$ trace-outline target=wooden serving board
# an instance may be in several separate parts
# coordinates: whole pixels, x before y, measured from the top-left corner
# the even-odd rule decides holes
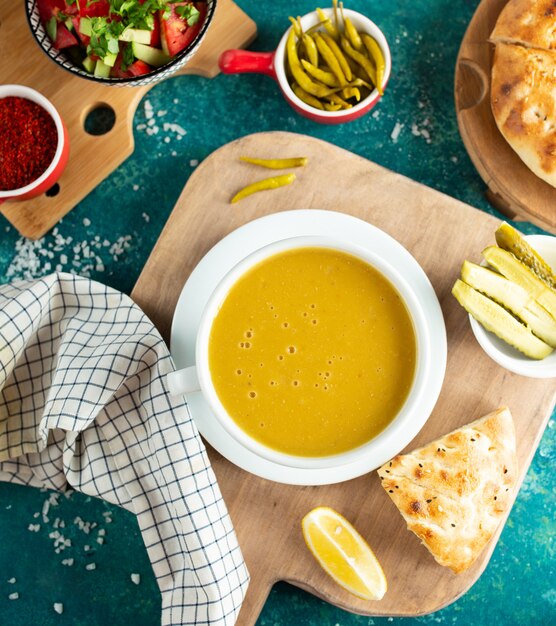
[[[496,208],[512,219],[523,219],[534,223],[548,231],[556,234],[556,189],[539,178],[529,170],[505,140],[497,128],[490,106],[490,78],[494,47],[488,40],[500,13],[508,0],[482,0],[469,25],[462,42],[457,59],[455,82],[455,99],[458,122],[461,135],[470,157],[489,189],[488,198]]]
[[[138,103],[152,85],[137,87],[107,87],[71,74],[57,65],[45,55],[33,37],[27,22],[23,2],[15,3],[11,0],[0,0],[0,84],[21,84],[35,88],[53,102],[68,128],[70,144],[70,160],[59,182],[59,192],[54,196],[43,195],[27,201],[9,202],[0,206],[0,211],[22,235],[34,239],[41,237],[130,155],[134,150],[133,119]],[[195,74],[213,78],[218,72],[218,57],[224,49],[246,47],[256,36],[256,24],[231,0],[218,0],[213,21],[197,53],[177,74]],[[116,119],[114,127],[104,135],[94,136],[87,133],[84,128],[85,119],[89,112],[100,105],[107,105],[115,111]]]
[[[412,253],[427,274],[439,298],[447,327],[448,359],[445,383],[433,414],[408,449],[423,444],[505,404],[511,408],[516,424],[521,483],[556,401],[555,382],[521,377],[502,369],[487,357],[473,337],[467,315],[449,293],[465,258],[478,261],[482,249],[493,242],[497,219],[321,140],[284,132],[254,134],[226,145],[208,157],[189,179],[131,295],[168,340],[174,308],[186,279],[203,255],[228,233],[251,220],[278,211],[313,208],[340,211],[364,219],[392,235]],[[251,583],[238,622],[241,626],[254,625],[272,585],[279,580],[290,582],[346,610],[362,614],[408,616],[432,612],[455,600],[472,585],[487,565],[499,532],[470,570],[458,576],[437,564],[415,536],[406,529],[405,522],[382,488],[376,472],[341,484],[315,487],[295,487],[267,481],[243,471],[209,448],[209,453],[251,574]],[[321,569],[303,543],[300,523],[304,514],[317,505],[330,505],[352,521],[376,552],[389,582],[389,590],[381,602],[362,601],[336,585]],[[240,155],[263,157],[307,156],[310,164],[295,171],[298,179],[288,187],[256,194],[230,206],[229,200],[239,188],[266,175],[260,169],[238,161]]]

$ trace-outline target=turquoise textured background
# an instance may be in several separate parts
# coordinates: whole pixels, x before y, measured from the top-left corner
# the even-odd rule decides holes
[[[153,88],[139,106],[134,121],[136,147],[133,155],[39,242],[24,241],[0,215],[0,282],[41,276],[57,269],[84,274],[129,294],[182,189],[196,165],[218,147],[248,133],[270,130],[288,130],[324,139],[496,215],[484,197],[484,186],[467,155],[458,133],[453,100],[454,67],[459,44],[478,2],[469,0],[349,0],[346,6],[366,13],[383,29],[392,49],[393,73],[386,95],[370,116],[340,127],[319,126],[293,114],[271,79],[258,75],[220,76],[210,80],[192,76],[173,78]],[[0,622],[11,626],[92,625],[150,626],[159,623],[160,598],[133,515],[77,493],[68,496],[0,483]],[[487,570],[469,592],[452,605],[432,615],[409,619],[360,617],[344,612],[282,582],[274,587],[258,622],[259,626],[347,626],[441,624],[556,624],[555,551],[554,545],[556,501],[553,482],[556,441],[553,414]],[[261,2],[238,0],[238,4],[256,21],[260,33],[251,49],[272,50],[288,25],[287,15],[307,13],[315,7],[313,0]],[[57,532],[71,543],[56,554]],[[517,225],[525,233],[541,232],[529,224]],[[63,614],[55,613],[53,603],[63,603]],[[140,574],[139,585],[133,582],[130,574]],[[403,125],[396,141],[391,134]]]

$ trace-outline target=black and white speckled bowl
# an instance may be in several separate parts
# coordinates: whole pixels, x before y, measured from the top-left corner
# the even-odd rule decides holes
[[[64,51],[56,49],[48,36],[40,19],[36,0],[25,0],[27,19],[32,33],[39,46],[52,61],[67,71],[82,78],[110,86],[142,86],[158,82],[168,77],[184,66],[193,56],[198,49],[209,27],[215,12],[217,0],[207,0],[207,15],[198,35],[185,49],[178,54],[167,64],[154,69],[150,73],[140,76],[125,78],[102,78],[89,73],[82,67],[74,63]]]

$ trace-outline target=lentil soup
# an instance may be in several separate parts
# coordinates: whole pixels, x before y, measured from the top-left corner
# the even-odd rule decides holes
[[[307,247],[281,252],[259,263],[244,274],[229,291],[212,324],[209,341],[209,366],[215,390],[224,408],[241,429],[257,441],[277,451],[297,456],[318,457],[342,453],[363,445],[381,432],[396,416],[408,396],[414,377],[416,362],[416,339],[410,316],[398,292],[380,272],[355,256],[328,248]]]

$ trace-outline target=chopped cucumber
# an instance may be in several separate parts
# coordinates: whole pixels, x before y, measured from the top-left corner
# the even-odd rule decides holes
[[[89,56],[87,56],[83,61],[83,68],[90,73],[95,73],[96,60],[94,60]]]
[[[512,253],[519,260],[526,265],[551,288],[556,288],[556,277],[553,273],[552,269],[548,264],[517,230],[504,221],[495,232],[495,236],[498,246]]]
[[[539,304],[533,298],[526,290],[497,273],[491,270],[468,261],[464,261],[461,272],[461,277],[464,282],[503,306],[526,324],[535,335],[554,348],[556,344],[556,320]]]
[[[123,31],[119,37],[119,40],[127,42],[135,42],[146,45],[149,45],[151,40],[152,31],[148,30],[130,28],[128,27]]]
[[[488,330],[531,358],[541,360],[553,352],[551,347],[533,334],[530,329],[519,321],[501,306],[463,282],[458,279],[454,285],[452,293],[463,307],[469,313]]]
[[[94,71],[94,75],[98,77],[105,78],[109,78],[110,74],[111,67],[99,59],[96,63]]]
[[[156,48],[133,41],[132,44],[132,51],[135,57],[140,60],[154,67],[162,66],[170,61],[170,57],[160,49]]]
[[[57,22],[55,17],[50,18],[46,23],[46,31],[49,37],[52,41],[53,42],[55,42],[57,37]]]
[[[524,289],[556,319],[556,291],[552,289],[542,280],[527,266],[522,263],[511,253],[496,246],[489,246],[483,252],[484,257],[490,265],[507,278],[513,282],[519,285]]]
[[[70,32],[74,30],[74,26],[71,18],[67,18],[64,23]]]
[[[111,53],[109,52],[103,57],[102,62],[110,67],[113,67],[116,61],[117,57],[117,53]]]
[[[92,34],[92,27],[90,19],[85,17],[81,17],[79,25],[79,29],[80,33],[86,36],[90,37]]]

